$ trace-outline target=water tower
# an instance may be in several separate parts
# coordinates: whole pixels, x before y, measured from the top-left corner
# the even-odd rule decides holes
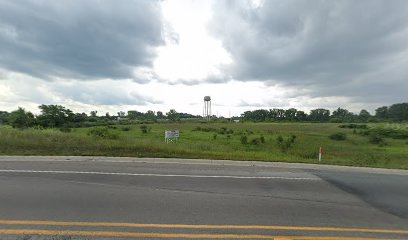
[[[205,96],[204,98],[204,102],[203,117],[206,120],[210,120],[211,116],[211,97],[209,96]]]

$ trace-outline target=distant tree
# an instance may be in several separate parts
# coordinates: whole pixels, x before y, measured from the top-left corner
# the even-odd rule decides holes
[[[150,110],[149,110],[144,114],[144,118],[148,120],[154,120],[156,119],[156,115],[154,111]]]
[[[276,109],[276,116],[277,120],[283,120],[285,117],[285,110],[283,109]]]
[[[293,108],[290,108],[286,110],[285,113],[285,119],[290,120],[296,120],[297,109]]]
[[[310,114],[309,115],[309,119],[312,121],[328,121],[330,118],[330,111],[326,109],[318,108],[319,109],[315,109],[311,110]]]
[[[369,120],[370,117],[371,119],[371,115],[367,110],[363,109],[362,109],[359,114],[358,117],[360,121],[364,121],[365,122]]]
[[[182,118],[191,118],[189,119],[194,118],[201,118],[201,116],[197,115],[195,115],[187,113],[179,113],[179,117]],[[213,116],[212,118],[217,118],[217,116]]]
[[[158,110],[156,114],[158,119],[164,119],[165,117],[163,113],[164,112],[159,111]]]
[[[73,122],[77,123],[81,122],[85,122],[86,121],[88,117],[86,113],[75,113],[72,119]]]
[[[167,118],[172,121],[176,121],[179,120],[179,115],[176,111],[175,109],[170,109],[170,111],[166,113]]]
[[[8,122],[8,118],[9,114],[7,111],[0,111],[0,124],[4,124]]]
[[[393,120],[397,121],[401,121],[408,120],[408,103],[398,103],[400,104],[395,104],[391,105],[388,109],[388,116]]]
[[[269,119],[274,120],[283,120],[285,117],[285,110],[283,109],[279,109],[273,108],[275,109],[270,109],[268,114],[269,118]]]
[[[44,105],[44,104],[39,106],[40,110],[41,110],[41,114],[37,116],[37,120],[38,124],[42,126],[47,128],[60,127],[70,122],[72,122],[75,115],[70,109],[66,109],[66,108],[60,105]]]
[[[251,116],[252,119],[249,120],[258,121],[264,121],[268,119],[269,111],[264,109],[258,109],[260,110],[256,110],[252,111]]]
[[[20,107],[19,106],[18,110],[11,112],[8,117],[8,121],[10,125],[14,128],[19,128],[21,129],[30,127],[34,126],[35,122],[35,119],[33,114]]]
[[[375,110],[376,113],[375,114],[376,117],[380,119],[384,119],[388,118],[388,107],[386,106],[382,106],[384,107],[380,107]]]
[[[129,111],[127,113],[127,117],[132,120],[138,119],[142,119],[144,116],[145,115],[141,112],[134,110]]]
[[[307,118],[307,114],[303,111],[297,111],[296,114],[296,119],[300,121],[305,121]]]
[[[332,119],[335,121],[346,122],[352,121],[354,115],[346,109],[340,108],[336,109],[338,110],[333,111],[332,115]]]
[[[90,112],[90,116],[94,118],[97,117],[97,112],[99,111],[94,111],[96,110]]]

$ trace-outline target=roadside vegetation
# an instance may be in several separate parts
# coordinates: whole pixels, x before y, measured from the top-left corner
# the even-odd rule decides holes
[[[84,155],[107,156],[162,157],[197,158],[272,161],[318,163],[318,155],[319,147],[323,147],[324,153],[321,164],[328,164],[408,169],[408,124],[403,121],[374,121],[375,115],[369,120],[337,123],[330,120],[326,122],[294,121],[256,121],[244,120],[244,116],[240,116],[240,122],[234,122],[235,119],[217,119],[207,122],[196,116],[178,113],[174,109],[165,114],[159,113],[139,113],[133,110],[127,113],[119,112],[117,116],[97,116],[95,111],[91,115],[75,113],[61,106],[55,105],[40,105],[41,114],[35,115],[21,108],[4,116],[0,128],[0,154],[7,155]],[[180,141],[165,144],[164,130],[180,130]]]

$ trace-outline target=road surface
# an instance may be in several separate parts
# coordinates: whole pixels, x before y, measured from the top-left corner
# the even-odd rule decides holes
[[[63,236],[73,236],[77,239],[115,239],[125,237],[138,238],[213,239],[361,239],[408,239],[408,171],[295,164],[198,160],[87,157],[4,157],[0,158],[0,239],[68,239]]]

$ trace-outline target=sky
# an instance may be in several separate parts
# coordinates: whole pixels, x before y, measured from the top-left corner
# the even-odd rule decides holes
[[[100,116],[108,112],[113,115],[120,111],[136,110],[144,112],[149,110],[166,112],[170,109],[201,115],[204,96],[212,96],[212,114],[222,116],[238,116],[246,110],[277,108],[296,108],[307,112],[316,108],[326,108],[332,110],[341,107],[357,113],[363,108],[373,112],[377,107],[408,101],[408,0],[345,0],[341,1],[311,0],[124,0],[119,1],[79,0],[24,0],[16,1],[0,1],[0,110],[11,111],[20,106],[39,114],[38,104],[57,104],[65,106],[76,112],[88,112],[96,110]]]

